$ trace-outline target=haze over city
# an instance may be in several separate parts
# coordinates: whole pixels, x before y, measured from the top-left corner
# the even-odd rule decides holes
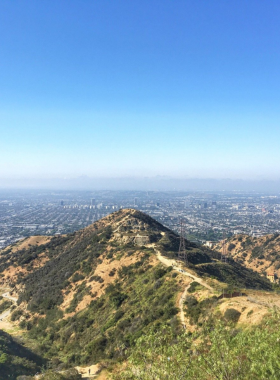
[[[213,188],[212,182],[203,179],[219,179],[216,189],[257,189],[274,191],[279,185],[280,137],[279,84],[280,74],[279,37],[280,33],[279,2],[245,1],[214,2],[168,1],[97,1],[93,2],[59,1],[38,2],[31,1],[2,1],[0,7],[1,70],[0,119],[1,140],[0,187],[25,187],[98,188],[161,188],[174,189]],[[158,176],[167,177],[164,187]],[[228,179],[234,181],[228,187]],[[193,185],[199,179],[199,185]]]

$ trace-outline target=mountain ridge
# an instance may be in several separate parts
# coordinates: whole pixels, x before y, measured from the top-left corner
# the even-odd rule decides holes
[[[114,213],[77,232],[63,236],[56,236],[45,242],[38,238],[38,244],[22,247],[23,242],[2,251],[0,255],[0,272],[5,283],[10,285],[14,291],[19,293],[18,306],[12,313],[11,318],[37,345],[38,353],[47,359],[55,358],[71,365],[95,363],[101,360],[124,360],[125,350],[134,345],[137,339],[150,329],[154,329],[167,322],[175,332],[182,328],[178,313],[183,311],[180,295],[192,281],[186,271],[203,279],[202,283],[215,283],[220,290],[229,286],[237,288],[248,287],[271,290],[271,285],[265,278],[233,261],[222,263],[219,259],[220,253],[185,240],[188,263],[178,262],[179,239],[178,235],[145,214],[133,209],[125,209]],[[181,269],[176,269],[171,265],[165,265],[157,259],[157,251],[171,263],[174,259]],[[218,302],[218,298],[212,294],[210,304]],[[12,278],[7,276],[11,268],[15,270]]]
[[[38,289],[31,284],[41,284],[40,288],[47,289],[46,293],[55,294],[49,289],[60,288],[58,299],[61,305],[64,301],[63,298],[66,292],[69,294],[68,283],[74,277],[75,282],[79,283],[90,274],[97,277],[91,283],[97,279],[102,282],[102,262],[108,266],[117,251],[120,257],[123,250],[134,250],[128,258],[115,268],[115,273],[110,276],[113,280],[117,270],[123,265],[131,264],[135,262],[142,249],[147,250],[151,253],[155,247],[169,258],[176,258],[179,246],[179,236],[147,215],[137,210],[131,209],[124,209],[114,213],[77,232],[63,236],[55,237],[42,244],[17,250],[13,247],[2,251],[0,257],[0,272],[2,276],[2,284],[9,282],[9,285],[20,291],[19,302],[29,302],[34,294],[35,301],[42,296],[35,296]],[[220,262],[218,252],[185,240],[188,263],[189,267],[201,276],[211,276],[223,282],[239,282],[240,287],[260,287],[269,288],[269,282],[232,260],[227,264]],[[45,294],[44,299],[50,298]]]

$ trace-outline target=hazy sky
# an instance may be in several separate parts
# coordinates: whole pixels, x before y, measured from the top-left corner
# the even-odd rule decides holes
[[[137,0],[86,0],[66,1],[0,0],[0,178],[35,177],[49,178],[56,177],[66,178],[84,175],[102,177],[165,175],[179,177],[201,177],[259,179],[263,178],[280,179],[280,2],[257,0],[199,0],[195,1]]]

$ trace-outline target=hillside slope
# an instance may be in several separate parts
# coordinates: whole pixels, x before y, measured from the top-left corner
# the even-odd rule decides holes
[[[54,237],[49,241],[39,244],[22,247],[10,247],[1,252],[0,259],[0,270],[3,284],[8,285],[19,295],[18,306],[13,313],[11,318],[19,323],[20,328],[27,330],[28,336],[37,342],[37,352],[45,357],[73,364],[94,363],[103,359],[124,359],[127,348],[133,346],[138,337],[164,323],[170,324],[175,333],[180,327],[178,316],[178,295],[184,291],[187,279],[171,267],[166,267],[157,260],[156,251],[170,259],[177,258],[179,239],[177,235],[148,216],[136,210],[127,209],[116,212],[86,228],[69,235]],[[220,281],[240,287],[270,289],[270,283],[256,273],[233,261],[222,263],[218,260],[218,253],[185,240],[188,259],[186,269],[206,278],[215,278]]]
[[[280,235],[277,234],[263,236],[258,238],[245,235],[236,235],[226,240],[226,249],[230,255],[235,261],[240,263],[244,266],[260,273],[268,274],[269,273],[276,273],[279,278],[280,276]],[[222,250],[222,244],[220,241],[214,248],[221,252]]]

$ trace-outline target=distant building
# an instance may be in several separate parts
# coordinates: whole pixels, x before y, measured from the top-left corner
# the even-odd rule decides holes
[[[245,232],[243,230],[239,229],[235,229],[233,232],[234,235],[242,234]]]
[[[277,281],[277,277],[275,273],[269,273],[268,272],[267,277],[272,283],[276,283]]]
[[[64,201],[62,199],[60,203],[61,205],[62,207],[64,205]]]
[[[251,236],[254,237],[260,237],[264,235],[264,233],[261,233],[263,232],[256,230],[258,231],[253,231],[253,229],[250,233]]]
[[[206,246],[212,249],[213,247],[217,242],[213,241],[207,241],[203,244]]]
[[[91,206],[95,206],[95,198],[91,198]]]
[[[185,200],[184,205],[185,208],[190,208],[190,200]]]

